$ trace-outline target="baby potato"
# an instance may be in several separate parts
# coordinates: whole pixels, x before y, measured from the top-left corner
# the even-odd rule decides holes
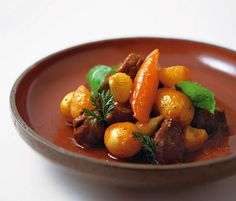
[[[111,93],[116,101],[120,103],[124,103],[128,101],[132,92],[133,87],[133,83],[131,77],[124,73],[116,73],[109,77],[109,86]]]
[[[180,123],[180,125],[184,128],[188,126],[192,120],[194,115],[194,108],[192,103],[190,99],[184,94],[176,90],[172,89],[164,88],[160,88],[162,89],[157,90],[157,95],[154,104],[154,109],[166,118],[171,118],[175,120]]]
[[[160,115],[160,116],[155,117],[148,119],[150,120],[146,123],[144,123],[144,124],[138,121],[136,124],[136,125],[142,133],[146,133],[144,134],[151,136],[157,131],[160,126],[160,125],[164,119],[164,117]]]
[[[190,152],[195,151],[203,147],[203,146],[208,139],[208,135],[205,129],[202,129],[194,128],[190,126],[189,126],[184,129],[184,138],[185,148],[187,152]]]
[[[67,121],[71,122],[72,120],[72,118],[70,110],[71,102],[74,92],[74,91],[71,92],[65,95],[61,102],[60,103],[60,110],[63,116]]]
[[[117,123],[113,124],[106,129],[104,137],[104,142],[106,147],[110,153],[114,156],[118,158],[128,158],[133,156],[137,154],[140,150],[142,146],[142,144],[133,136],[133,132],[138,130],[138,129],[135,125],[135,124],[128,122],[123,122],[121,123]]]
[[[83,109],[83,108],[88,109],[94,108],[93,107],[90,102],[90,93],[86,88],[85,86],[81,85],[76,89],[76,90],[73,95],[71,102],[70,111],[71,112],[71,116],[74,118],[80,115]]]
[[[163,85],[170,88],[174,88],[177,83],[181,81],[191,81],[191,76],[190,69],[188,67],[184,66],[171,66],[173,67],[169,67],[160,69],[159,73],[160,81]]]

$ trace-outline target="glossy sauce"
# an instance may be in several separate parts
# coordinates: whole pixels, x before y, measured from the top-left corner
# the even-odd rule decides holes
[[[219,48],[202,44],[187,41],[163,39],[153,39],[128,39],[103,42],[96,43],[74,48],[53,56],[36,64],[34,69],[28,72],[19,86],[16,95],[17,108],[25,122],[41,136],[59,146],[69,150],[93,157],[106,160],[116,160],[108,156],[108,151],[104,148],[89,150],[85,150],[78,146],[73,139],[73,132],[71,128],[66,125],[59,111],[59,103],[65,94],[75,89],[81,84],[85,83],[85,76],[90,67],[100,64],[113,65],[119,63],[131,52],[136,52],[145,56],[153,49],[159,48],[161,52],[160,61],[161,66],[168,66],[182,64],[190,67],[193,75],[193,80],[214,91],[218,99],[224,102],[222,108],[224,108],[230,130],[230,135],[226,135],[220,139],[209,141],[209,146],[198,152],[186,155],[184,159],[188,162],[210,159],[223,156],[228,155],[236,151],[236,138],[234,134],[236,134],[236,95],[235,91],[236,77],[236,55],[234,52]],[[209,61],[215,61],[223,62],[226,67],[229,66],[234,69],[229,72],[227,68],[218,70]]]
[[[230,123],[232,122],[230,120],[229,122],[230,132],[214,137],[210,138],[206,144],[203,148],[195,152],[185,154],[184,159],[185,162],[190,162],[206,160],[214,158],[226,156],[236,151],[236,135],[232,135],[231,133],[236,133],[236,127]],[[77,144],[73,137],[73,129],[70,127],[66,126],[64,130],[60,132],[56,137],[55,135],[54,143],[60,146],[70,150],[73,151],[89,156],[110,161],[124,161],[125,163],[125,160],[121,160],[116,158],[109,154],[109,153],[105,147],[101,147],[89,149],[85,149]],[[221,103],[221,104],[220,108],[224,108],[227,112],[228,109]],[[139,158],[135,158],[131,160],[134,162],[141,162],[137,159]]]

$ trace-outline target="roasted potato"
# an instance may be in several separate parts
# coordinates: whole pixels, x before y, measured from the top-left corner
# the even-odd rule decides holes
[[[189,126],[184,129],[184,138],[185,148],[187,152],[190,152],[195,151],[203,147],[203,146],[206,142],[208,139],[208,135],[205,129],[202,129],[194,128],[190,126]]]
[[[132,92],[133,86],[132,79],[127,74],[123,73],[116,73],[109,77],[109,86],[111,93],[116,101],[120,103],[124,103],[128,101]]]
[[[90,102],[90,93],[86,88],[85,86],[81,85],[76,89],[76,90],[73,95],[72,99],[71,100],[71,104],[70,108],[71,116],[74,118],[80,115],[83,109],[84,108],[89,109],[93,108],[93,107]]]
[[[184,66],[171,66],[173,67],[169,67],[160,69],[159,74],[160,81],[163,85],[167,87],[174,88],[177,83],[181,81],[191,81],[191,76],[190,69],[188,67]]]
[[[172,89],[164,88],[160,88],[162,89],[157,90],[157,93],[154,105],[154,108],[158,113],[162,115],[166,118],[171,118],[175,120],[184,128],[188,126],[192,120],[194,115],[194,107],[190,99],[184,94],[176,90]]]
[[[136,125],[142,133],[146,133],[144,134],[151,136],[157,131],[160,126],[160,125],[164,119],[164,117],[160,115],[161,116],[153,117],[155,118],[150,118],[150,120],[146,123],[144,123],[144,124],[138,121],[136,124]]]
[[[74,91],[71,92],[65,95],[61,102],[60,103],[60,110],[62,114],[66,121],[71,122],[72,122],[72,118],[73,119],[71,115],[70,106],[71,108],[71,102],[74,92]]]
[[[133,132],[135,131],[139,131],[135,124],[128,122],[125,122],[121,123],[117,123],[113,124],[106,129],[104,137],[104,142],[106,147],[110,153],[114,156],[118,158],[128,158],[133,156],[137,154],[140,150],[142,146],[142,144],[133,136]]]

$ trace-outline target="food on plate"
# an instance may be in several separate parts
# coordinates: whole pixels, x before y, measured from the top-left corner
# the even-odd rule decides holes
[[[92,106],[90,102],[90,92],[82,85],[75,90],[72,97],[71,96],[70,111],[72,118],[75,118],[81,114],[83,109],[85,108],[90,109],[88,108],[92,108]]]
[[[62,100],[60,104],[60,110],[64,118],[69,122],[73,121],[73,119],[71,113],[71,101],[74,94],[74,91],[73,91],[71,92],[70,92],[67,94],[65,96]]]
[[[135,76],[134,81],[134,85],[132,94],[130,98],[130,102],[134,115],[135,118],[141,122],[144,123],[148,121],[151,110],[152,109],[155,96],[153,96],[153,94],[157,88],[159,83],[159,79],[158,72],[159,74],[158,66],[159,50],[156,49],[148,55],[142,64],[140,68]]]
[[[184,142],[184,135],[180,125],[178,122],[170,118],[166,118],[163,122],[160,129],[157,132],[154,136],[154,141],[156,145],[156,157],[159,163],[163,164],[170,163],[177,163],[182,161],[185,149]]]
[[[109,88],[111,93],[115,100],[119,103],[126,103],[129,99],[132,92],[133,86],[133,82],[131,78],[127,74],[123,73],[115,73],[115,74],[109,77]]]
[[[120,158],[127,158],[131,157],[135,155],[140,151],[141,147],[141,143],[138,139],[133,136],[133,132],[139,131],[135,124],[128,122],[122,122],[120,123],[116,123],[111,125],[106,129],[104,137],[104,141],[105,145],[110,153],[114,156]]]
[[[182,65],[162,67],[159,63],[159,57],[160,51],[157,48],[144,58],[140,55],[135,53],[130,53],[119,66],[98,65],[90,69],[87,74],[88,88],[85,82],[76,89],[73,89],[62,98],[60,105],[60,111],[68,126],[72,127],[73,137],[78,146],[78,149],[91,150],[97,150],[106,148],[110,156],[114,159],[120,160],[154,164],[168,164],[183,163],[187,154],[192,153],[196,154],[204,148],[209,146],[211,139],[221,139],[221,136],[226,135],[228,130],[226,116],[223,110],[218,109],[215,97],[214,92],[197,83],[192,80],[191,67]]]
[[[184,141],[185,147],[187,152],[191,152],[199,149],[202,148],[208,139],[208,134],[206,130],[204,129],[192,128],[194,127],[189,126],[184,129]]]
[[[170,118],[177,121],[180,125],[184,128],[191,123],[192,120],[194,115],[194,107],[190,99],[184,94],[174,89],[162,88],[157,90],[156,97],[154,104],[155,109],[156,108],[157,112],[164,116],[166,118]]]
[[[159,72],[160,76],[160,82],[166,86],[166,87],[173,88],[175,87],[175,84],[179,83],[181,81],[191,81],[191,73],[189,68],[185,66],[171,66],[173,67],[161,68]]]

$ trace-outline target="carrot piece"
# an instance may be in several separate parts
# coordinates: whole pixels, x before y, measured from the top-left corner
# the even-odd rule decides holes
[[[134,86],[130,101],[131,106],[134,113],[134,117],[141,123],[145,123],[149,120],[149,116],[154,102],[155,96],[156,91],[159,83],[158,68],[159,49],[156,49],[148,55],[137,73],[134,80]]]

